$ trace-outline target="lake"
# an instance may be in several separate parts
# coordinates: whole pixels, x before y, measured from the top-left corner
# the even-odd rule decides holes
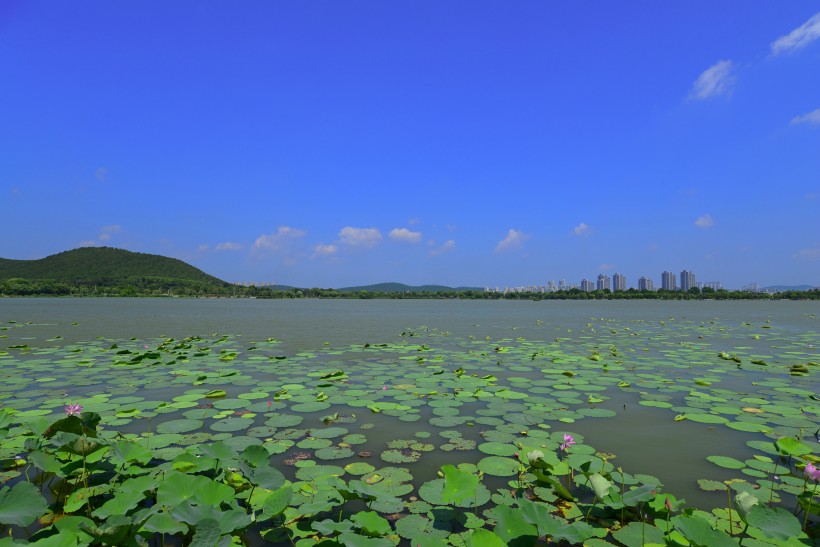
[[[37,299],[0,299],[1,363],[7,383],[0,388],[0,405],[36,413],[49,404],[59,413],[63,402],[81,402],[101,413],[133,406],[150,416],[152,408],[141,400],[177,402],[147,422],[120,417],[110,423],[135,431],[193,415],[196,397],[179,397],[193,386],[224,389],[228,402],[201,414],[211,431],[230,432],[236,418],[224,418],[218,428],[210,421],[219,409],[250,409],[264,415],[263,402],[273,400],[282,414],[299,405],[306,424],[330,412],[357,417],[346,425],[349,434],[367,434],[367,446],[377,454],[393,439],[428,438],[433,448],[411,462],[419,484],[432,478],[441,464],[482,459],[481,451],[441,448],[446,441],[436,433],[452,431],[473,448],[485,440],[530,437],[539,430],[572,432],[629,472],[659,477],[665,490],[707,509],[725,503],[725,493],[699,488],[698,481],[737,478],[762,484],[771,474],[751,464],[763,445],[781,436],[797,436],[817,454],[820,450],[815,433],[820,427],[816,365],[805,375],[789,375],[792,365],[820,361],[819,301],[552,301],[148,299]],[[112,369],[112,377],[85,372],[75,380],[59,371],[110,364],[114,347],[129,358],[149,351],[169,349],[166,339],[182,340],[192,336],[211,353],[221,343],[221,353],[194,359],[189,352],[170,364],[157,357],[151,382],[128,380],[140,367]],[[442,394],[463,395],[461,385],[433,378],[451,378],[454,372],[476,390],[460,407],[436,401]],[[328,371],[344,371],[342,382],[317,384],[315,380]],[[706,459],[717,456],[741,465],[717,465]],[[217,381],[222,369],[230,369],[235,376]],[[503,405],[481,395],[501,394]],[[283,459],[295,453],[280,447]],[[118,408],[107,396],[119,395]],[[50,358],[65,369],[50,368]],[[357,460],[339,457],[338,465]],[[264,419],[257,417],[254,426],[263,427]],[[239,430],[251,442],[255,436]]]

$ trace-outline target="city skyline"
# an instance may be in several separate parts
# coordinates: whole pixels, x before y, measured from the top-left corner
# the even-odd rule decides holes
[[[0,106],[3,110],[0,138],[0,259],[35,259],[82,246],[109,246],[179,258],[216,277],[294,286],[341,287],[387,282],[454,286],[525,285],[551,271],[573,280],[622,273],[633,287],[638,278],[672,268],[676,276],[685,268],[729,287],[820,284],[820,15],[817,4],[768,0],[670,3],[621,2],[590,5],[523,0],[512,4],[464,1],[258,2],[241,9],[223,3],[89,0],[80,4],[28,0],[7,0],[0,6]]]
[[[612,292],[625,291],[631,289],[655,291],[654,279],[642,275],[635,284],[628,283],[626,275],[615,273],[610,277],[599,273],[594,282],[584,276],[578,284],[569,282],[565,279],[560,279],[557,284],[554,280],[548,280],[544,286],[538,284],[504,288],[504,290],[515,290],[519,292],[554,292],[578,289],[584,292],[591,292],[601,290],[608,290]],[[722,281],[697,281],[694,272],[683,269],[677,277],[673,272],[666,270],[661,273],[661,289],[675,291],[687,291],[693,288],[719,290],[724,288]],[[759,290],[759,283],[751,282],[735,289],[755,291]],[[488,286],[485,290],[501,291],[498,287],[492,289]]]

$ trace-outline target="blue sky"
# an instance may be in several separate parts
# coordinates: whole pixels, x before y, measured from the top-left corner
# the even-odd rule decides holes
[[[632,286],[644,274],[659,284],[661,271],[694,270],[699,281],[721,281],[730,288],[748,283],[820,285],[820,4],[813,1],[636,2],[480,1],[142,2],[4,0],[0,8],[0,257],[29,260],[84,245],[106,245],[177,257],[225,280],[333,287],[389,281],[478,286],[530,285],[621,272]]]

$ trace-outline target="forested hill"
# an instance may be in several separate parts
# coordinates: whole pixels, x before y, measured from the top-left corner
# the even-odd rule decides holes
[[[180,260],[158,255],[140,253],[108,247],[85,247],[59,253],[38,260],[17,260],[0,258],[0,281],[18,278],[33,281],[49,280],[59,282],[108,285],[132,281],[142,278],[158,278],[221,285],[226,283]]]

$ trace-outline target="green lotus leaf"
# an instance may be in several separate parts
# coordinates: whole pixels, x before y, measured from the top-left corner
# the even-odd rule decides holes
[[[480,481],[477,475],[460,470],[451,465],[446,465],[441,468],[444,475],[444,486],[442,492],[442,501],[447,504],[452,503],[459,503],[465,500],[465,498],[474,498]]]
[[[476,465],[483,472],[488,475],[499,476],[512,476],[517,475],[520,463],[517,460],[510,458],[495,456],[488,456],[479,461]]]
[[[330,446],[332,447],[322,448],[315,451],[315,456],[320,459],[325,460],[334,460],[352,457],[354,454],[350,448],[337,446]]]
[[[161,423],[157,427],[157,432],[162,433],[184,433],[197,430],[203,427],[204,423],[202,420],[196,419],[178,419]]]
[[[723,456],[708,456],[706,459],[712,463],[721,467],[729,469],[741,469],[745,467],[745,463],[734,458]]]
[[[250,419],[239,417],[228,418],[217,421],[210,424],[210,429],[221,432],[232,432],[247,429],[254,423]]]
[[[489,442],[478,444],[478,448],[482,453],[497,456],[513,456],[518,450],[515,446],[509,443]]]
[[[19,526],[24,527],[29,525],[46,512],[48,505],[40,492],[31,482],[19,482],[11,488],[5,486],[0,489],[0,524]]]
[[[322,429],[312,429],[311,432],[312,436],[317,438],[330,439],[341,436],[345,435],[349,432],[346,428],[342,427],[329,427]]]

